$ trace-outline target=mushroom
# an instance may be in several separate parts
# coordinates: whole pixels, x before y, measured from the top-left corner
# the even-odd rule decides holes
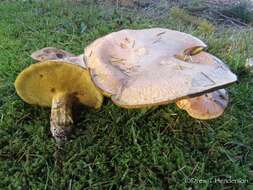
[[[87,70],[84,69],[79,66],[65,62],[59,61],[43,61],[43,62],[31,65],[19,74],[15,82],[15,87],[18,95],[27,103],[42,106],[51,107],[50,129],[54,138],[58,141],[67,139],[73,124],[71,108],[73,103],[77,102],[95,108],[101,108],[103,97],[99,91],[94,85]]]
[[[227,91],[224,89],[220,89],[203,95],[191,98],[188,98],[177,101],[176,104],[179,108],[185,110],[191,117],[202,120],[213,119],[218,117],[222,115],[224,111],[228,104],[229,99]]]
[[[194,56],[198,56],[206,46],[202,41],[188,34],[176,31],[160,28],[152,28],[154,29],[134,30],[123,30],[115,32],[98,39],[85,49],[85,58],[86,66],[89,68],[92,79],[97,87],[101,89],[104,95],[109,96],[115,104],[125,108],[137,108],[170,103],[180,99],[194,95],[200,95],[223,87],[236,81],[237,77],[229,69],[225,64],[220,64],[217,60],[211,64],[201,64],[207,61],[199,59],[202,63],[188,61]],[[182,60],[182,57],[188,58]]]
[[[228,104],[229,99],[227,91],[224,89],[220,89],[203,95],[190,98],[187,98],[180,100],[177,101],[176,104],[179,108],[185,110],[188,114],[194,118],[203,120],[212,119],[216,118],[223,114],[224,111]],[[226,66],[221,60],[214,56],[208,53],[204,52],[201,52],[187,59],[188,62],[190,62],[198,64],[204,64],[215,65],[219,67],[226,67]]]
[[[84,68],[86,68],[83,56],[83,54],[77,56],[64,50],[55,48],[53,47],[46,47],[32,53],[31,56],[34,60],[41,62],[42,61],[51,60],[55,60],[60,61],[67,62],[79,65]]]

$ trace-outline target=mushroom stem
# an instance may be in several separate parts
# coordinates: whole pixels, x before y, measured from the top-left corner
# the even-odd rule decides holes
[[[70,96],[66,93],[58,93],[53,97],[51,110],[50,127],[51,132],[53,136],[58,142],[64,140],[66,140],[72,129],[73,123],[71,107],[72,109],[72,101]]]

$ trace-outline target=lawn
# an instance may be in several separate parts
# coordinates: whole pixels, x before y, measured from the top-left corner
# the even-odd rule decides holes
[[[205,31],[195,23],[192,24],[170,14],[159,18],[147,16],[133,9],[122,9],[96,5],[90,1],[28,1],[0,1],[0,189],[74,189],[201,189],[253,189],[253,74],[244,68],[246,57],[253,57],[253,35],[247,26],[241,29],[225,26],[221,24],[215,25],[215,31]],[[38,49],[49,46],[60,48],[76,54],[82,53],[84,47],[97,38],[114,31],[126,28],[139,29],[137,28],[162,27],[182,31],[196,36],[208,44],[208,51],[214,54],[226,62],[234,73],[238,75],[238,83],[229,86],[230,103],[223,116],[214,120],[204,121],[193,119],[184,111],[179,109],[173,104],[147,109],[126,110],[116,106],[106,98],[100,111],[95,111],[81,106],[75,110],[75,131],[70,140],[59,149],[49,131],[49,121],[50,109],[29,105],[23,102],[17,95],[13,84],[17,75],[20,71],[34,62],[30,57],[31,53]]]

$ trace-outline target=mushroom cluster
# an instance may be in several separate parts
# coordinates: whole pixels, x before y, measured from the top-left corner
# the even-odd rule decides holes
[[[102,103],[102,97],[101,92],[105,96],[110,97],[113,102],[119,106],[125,108],[140,108],[150,106],[166,104],[175,102],[178,107],[188,112],[189,115],[198,119],[212,119],[221,115],[228,104],[228,95],[224,87],[236,81],[238,79],[221,60],[214,56],[204,51],[206,44],[199,39],[188,34],[177,31],[161,28],[151,28],[153,29],[135,30],[123,30],[109,34],[96,40],[84,49],[84,54],[77,56],[65,51],[50,47],[39,50],[33,53],[31,57],[40,62],[29,67],[22,72],[18,77],[15,84],[18,93],[22,99],[28,103],[52,107],[51,116],[51,129],[53,136],[61,139],[66,137],[66,128],[70,129],[69,125],[72,125],[71,113],[70,108],[74,98],[79,102],[89,106],[99,108]],[[39,86],[39,90],[36,89],[32,86]]]

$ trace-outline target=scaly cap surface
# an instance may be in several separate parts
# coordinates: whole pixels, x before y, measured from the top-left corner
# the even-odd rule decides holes
[[[85,49],[85,54],[86,64],[90,71],[92,79],[96,85],[102,90],[104,95],[110,96],[115,104],[127,108],[137,108],[155,105],[166,104],[191,95],[202,94],[208,91],[221,88],[224,86],[236,81],[236,76],[223,64],[216,62],[213,64],[200,64],[195,62],[185,61],[178,59],[178,55],[191,55],[191,51],[195,50],[200,51],[207,46],[202,41],[188,34],[176,31],[160,28],[152,28],[154,29],[134,30],[124,30],[110,34],[98,39]],[[205,62],[205,60],[198,59],[201,61]]]

